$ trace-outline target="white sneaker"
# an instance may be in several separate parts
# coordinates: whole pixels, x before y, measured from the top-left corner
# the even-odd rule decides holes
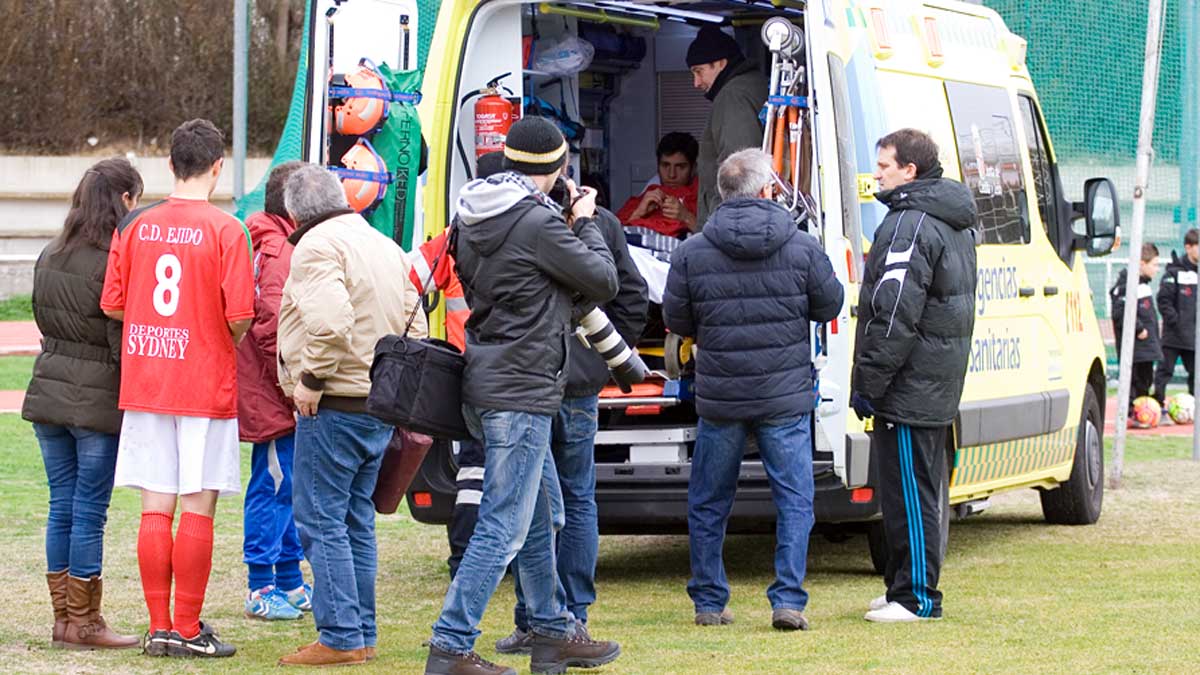
[[[874,609],[866,613],[864,618],[869,621],[881,623],[892,623],[917,622],[923,619],[910,611],[900,604],[895,602],[891,602],[879,609]]]
[[[889,605],[886,594],[885,594],[872,599],[869,604],[869,610],[874,611],[883,609]]]

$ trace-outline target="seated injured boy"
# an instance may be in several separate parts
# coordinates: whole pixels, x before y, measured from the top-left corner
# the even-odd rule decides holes
[[[698,186],[695,174],[698,144],[694,137],[687,133],[671,132],[661,139],[656,150],[658,165],[657,181],[652,181],[641,194],[630,198],[617,213],[617,217],[625,227],[631,243],[653,249],[670,251],[674,246],[666,239],[674,239],[674,245],[689,232],[696,229],[696,219]],[[640,234],[642,241],[636,241]]]

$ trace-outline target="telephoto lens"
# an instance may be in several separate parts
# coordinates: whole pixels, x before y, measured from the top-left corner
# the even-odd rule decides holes
[[[615,328],[605,313],[598,307],[593,307],[590,311],[585,312],[578,320],[577,334],[585,344],[600,354],[607,364],[614,379],[623,392],[630,393],[633,385],[644,381],[650,371],[635,350],[631,349]]]

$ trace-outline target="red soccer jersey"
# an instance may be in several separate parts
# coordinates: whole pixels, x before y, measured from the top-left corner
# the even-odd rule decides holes
[[[224,419],[237,417],[236,354],[228,323],[254,317],[254,286],[249,236],[241,222],[207,202],[173,197],[132,213],[113,233],[101,306],[103,310],[124,310],[120,409],[166,414]]]

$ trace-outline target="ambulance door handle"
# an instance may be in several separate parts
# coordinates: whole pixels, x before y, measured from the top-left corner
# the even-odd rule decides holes
[[[1036,291],[1034,287],[1020,287],[1018,292],[1019,296],[1023,298],[1028,297],[1034,296]]]
[[[1052,285],[1048,285],[1043,288],[1043,292],[1044,296],[1053,296],[1058,294],[1059,290],[1057,286]]]

